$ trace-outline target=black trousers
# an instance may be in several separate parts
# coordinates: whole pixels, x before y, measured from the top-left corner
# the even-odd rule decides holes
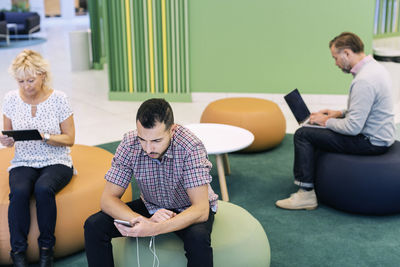
[[[101,211],[87,218],[84,226],[85,234],[85,248],[89,267],[114,267],[111,239],[122,236],[114,224],[112,217]],[[188,267],[209,267],[213,266],[213,252],[211,246],[211,235],[214,218],[214,213],[210,209],[209,217],[207,221],[203,223],[194,224],[184,229],[174,232],[184,241],[184,247],[188,261]],[[132,210],[147,218],[151,217],[141,199],[126,203]]]
[[[21,167],[17,167],[10,170],[9,179],[10,191],[9,198],[10,202],[8,212],[8,217],[11,248],[13,252],[17,252],[26,251],[27,247],[27,237],[30,226],[30,199],[33,193],[36,200],[37,217],[40,234],[38,239],[39,247],[52,248],[55,244],[55,239],[54,234],[56,222],[57,212],[55,197],[56,193],[68,184],[72,177],[73,173],[73,168],[60,164],[56,164],[41,168]]]
[[[313,188],[314,182],[314,166],[316,154],[320,149],[329,152],[333,152],[349,154],[368,155],[376,155],[385,153],[390,148],[385,146],[376,146],[371,144],[368,138],[361,134],[355,136],[343,135],[328,129],[323,128],[301,127],[295,132],[294,139],[294,171],[295,183],[301,187],[306,188]]]

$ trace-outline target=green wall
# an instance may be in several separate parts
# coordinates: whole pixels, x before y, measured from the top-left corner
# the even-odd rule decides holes
[[[190,86],[192,92],[238,92],[261,93],[285,93],[296,87],[303,93],[346,94],[352,77],[344,74],[335,66],[328,47],[329,40],[343,31],[354,31],[364,40],[367,54],[371,53],[375,0],[212,0],[189,0],[190,66]]]

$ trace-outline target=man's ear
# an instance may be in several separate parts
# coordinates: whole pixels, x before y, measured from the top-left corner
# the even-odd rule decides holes
[[[177,126],[177,124],[173,124],[170,129],[171,136],[175,133]]]
[[[347,48],[346,47],[343,51],[343,52],[346,56],[346,57],[350,58],[352,55],[353,54],[354,54],[352,50]]]

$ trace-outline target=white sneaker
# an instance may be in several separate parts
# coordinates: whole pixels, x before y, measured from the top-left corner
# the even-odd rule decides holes
[[[318,205],[316,195],[314,189],[310,191],[307,191],[303,189],[299,189],[296,193],[290,194],[292,195],[288,198],[276,201],[276,206],[277,206],[284,209],[288,209],[295,210],[302,209],[311,210],[317,208]]]

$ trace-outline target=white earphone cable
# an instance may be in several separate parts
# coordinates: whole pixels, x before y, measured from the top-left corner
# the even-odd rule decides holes
[[[156,254],[155,240],[155,236],[152,236],[150,240],[149,247],[150,252],[153,254],[153,267],[159,267],[160,262],[159,261],[158,257]],[[136,237],[136,243],[137,261],[137,266],[140,267],[139,242],[138,237]]]
[[[138,242],[139,244],[138,237],[136,237],[137,251],[137,261],[138,267],[140,267],[139,250],[139,246]]]
[[[157,262],[157,267],[159,267],[159,260],[156,254],[155,240],[155,236],[152,236],[150,240],[149,249],[153,255],[154,256],[153,259],[153,267],[155,267],[155,263]],[[153,244],[153,248],[152,250],[152,246]]]

